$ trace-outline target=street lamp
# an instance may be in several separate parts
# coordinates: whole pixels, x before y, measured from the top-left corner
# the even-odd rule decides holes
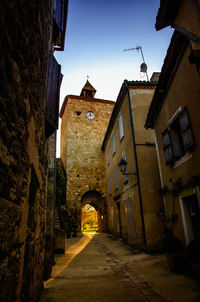
[[[125,160],[122,158],[118,165],[122,174],[125,175],[137,175],[137,173],[127,173],[127,164],[126,160]]]

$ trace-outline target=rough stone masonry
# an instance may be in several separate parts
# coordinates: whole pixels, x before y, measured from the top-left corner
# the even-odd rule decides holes
[[[67,174],[67,183],[66,192],[67,206],[73,213],[76,209],[77,221],[77,230],[80,231],[81,223],[81,208],[84,204],[94,202],[93,206],[95,206],[97,211],[100,210],[99,206],[104,208],[105,200],[104,159],[104,155],[101,150],[101,146],[107,127],[114,104],[114,102],[105,100],[97,99],[92,96],[67,96],[60,113],[62,119],[61,130],[61,158]],[[82,91],[87,93],[88,85],[94,89],[88,81]],[[88,118],[88,114],[92,114],[92,118]]]
[[[0,87],[0,209],[0,301],[36,301],[41,291],[43,284],[44,241],[45,223],[47,160],[44,127],[44,104],[46,97],[46,88],[49,54],[50,48],[52,13],[52,1],[0,1],[0,72],[1,76]]]

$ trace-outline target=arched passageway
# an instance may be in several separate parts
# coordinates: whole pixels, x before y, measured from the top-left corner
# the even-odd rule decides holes
[[[94,207],[93,207],[89,204],[87,204],[82,207],[82,213],[81,218],[82,216],[81,223],[81,229],[83,233],[92,233],[98,231],[98,223],[97,212]]]
[[[88,224],[88,229],[93,223],[93,231],[95,227],[97,232],[97,230],[101,232],[107,231],[106,230],[107,226],[107,211],[105,198],[103,198],[101,194],[94,190],[92,190],[87,192],[82,196],[81,203],[81,228],[83,232],[84,230],[84,226],[86,231],[86,225],[84,225],[84,221],[90,220],[90,224]],[[96,223],[95,220],[95,214],[96,216]]]

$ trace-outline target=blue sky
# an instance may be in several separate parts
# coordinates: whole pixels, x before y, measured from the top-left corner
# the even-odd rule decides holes
[[[95,97],[116,101],[117,96],[124,79],[131,80],[146,80],[146,77],[140,73],[140,65],[143,61],[140,53],[136,51],[122,52],[126,48],[133,48],[138,45],[142,46],[145,60],[148,68],[149,79],[154,71],[160,71],[163,63],[170,40],[173,32],[171,28],[167,28],[157,32],[154,26],[158,9],[160,4],[160,0],[69,0],[69,6],[65,44],[65,48],[64,52],[56,52],[55,55],[58,61],[62,66],[62,72],[64,76],[61,87],[60,108],[66,95],[71,94],[80,95],[81,90],[85,83],[88,75],[91,83],[97,90]]]

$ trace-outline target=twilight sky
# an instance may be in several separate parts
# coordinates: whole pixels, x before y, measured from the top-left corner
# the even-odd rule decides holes
[[[62,66],[62,72],[64,76],[61,87],[60,108],[66,95],[71,94],[79,95],[89,75],[89,80],[97,91],[95,97],[105,99],[116,101],[120,88],[124,80],[146,80],[146,77],[140,73],[140,66],[143,61],[140,52],[134,51],[123,52],[123,49],[136,47],[138,45],[142,46],[145,60],[148,68],[149,79],[154,71],[160,71],[162,66],[173,30],[169,28],[156,32],[154,25],[155,24],[157,12],[160,5],[160,0],[69,0],[69,7],[64,52],[54,52],[58,61]]]

